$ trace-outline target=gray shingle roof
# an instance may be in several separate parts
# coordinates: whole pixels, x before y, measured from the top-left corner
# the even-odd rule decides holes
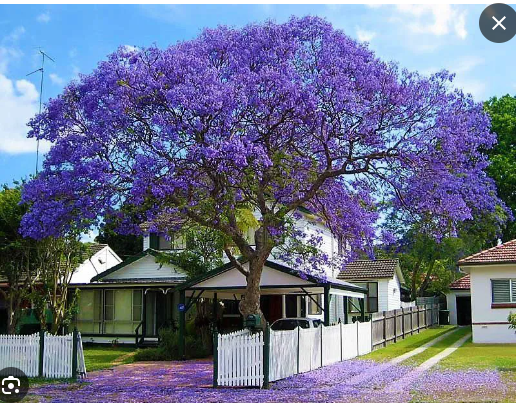
[[[339,274],[337,278],[342,280],[351,279],[383,278],[389,278],[393,277],[399,264],[399,259],[380,259],[378,260],[358,260],[347,264],[345,268]]]

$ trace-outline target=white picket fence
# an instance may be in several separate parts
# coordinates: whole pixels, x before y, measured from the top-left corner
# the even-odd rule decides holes
[[[248,329],[223,335],[218,335],[217,344],[217,366],[218,370],[216,374],[217,384],[221,386],[262,386],[264,380],[263,365],[263,345],[264,347],[263,333],[258,333],[252,334]]]
[[[12,335],[0,335],[0,369],[10,367],[15,367],[23,371],[27,376],[32,377],[38,376],[39,354],[40,343],[38,334],[33,335],[26,336]]]
[[[15,367],[21,370],[29,377],[39,377],[40,344],[40,333],[30,335],[0,335],[0,368]],[[43,342],[43,377],[48,378],[71,378],[73,375],[72,363],[73,351],[73,333],[62,336],[56,336],[45,333]],[[78,334],[77,353],[77,372],[79,376],[86,376],[86,371],[83,348],[80,334]]]
[[[270,338],[270,349],[269,380],[274,381],[300,373],[306,372],[344,360],[353,358],[371,352],[371,322],[357,322],[353,324],[339,324],[308,329],[298,329],[290,331],[271,331]]]
[[[351,324],[338,324],[326,327],[322,325],[318,328],[302,329],[298,328],[290,331],[270,331],[270,335],[268,347],[268,381],[275,381],[300,373],[308,372],[321,367],[369,353],[372,349],[371,340],[371,322],[357,323]],[[248,329],[236,332],[217,336],[216,347],[217,351],[214,366],[214,386],[262,386],[266,377],[265,370],[267,358],[264,354],[265,341],[263,332],[251,333]]]

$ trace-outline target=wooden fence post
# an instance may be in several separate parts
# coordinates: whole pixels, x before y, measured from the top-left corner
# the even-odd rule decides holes
[[[395,308],[394,313],[394,343],[397,343],[397,311]]]
[[[417,306],[417,325],[418,335],[420,332],[420,308],[421,307]]]
[[[263,367],[264,377],[263,388],[268,390],[269,386],[269,381],[270,359],[270,328],[267,322],[264,332],[264,336],[263,357]]]
[[[409,308],[410,312],[410,323],[411,335],[413,335],[413,330],[414,326],[413,321],[413,308]]]
[[[402,308],[402,339],[405,339],[405,308]]]
[[[42,328],[39,332],[39,358],[38,375],[39,377],[43,377],[44,359],[45,338],[45,332]]]
[[[383,311],[383,346],[386,347],[387,345],[387,322],[386,311]]]
[[[216,327],[214,328],[213,337],[213,386],[215,389],[218,385],[218,335]]]
[[[74,328],[72,338],[72,344],[73,342],[72,349],[72,377],[73,379],[77,379],[77,363],[78,365],[77,354],[78,334],[77,328]]]

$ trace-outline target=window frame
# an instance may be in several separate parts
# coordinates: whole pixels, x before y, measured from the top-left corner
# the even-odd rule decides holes
[[[354,282],[354,284],[362,287],[367,288],[368,292],[367,296],[365,298],[365,313],[369,314],[379,312],[379,305],[378,307],[379,299],[379,283],[376,281],[365,281],[361,282]],[[370,293],[370,284],[376,284],[376,297],[370,297],[369,293]],[[352,304],[348,304],[348,313],[356,314],[361,312],[355,309]],[[370,300],[376,300],[376,310],[371,312],[370,308]],[[353,297],[358,301],[358,298]]]
[[[491,280],[490,278],[491,288],[491,301],[492,305],[497,306],[497,305],[516,304],[516,294],[513,289],[516,289],[516,278],[492,278]],[[509,301],[496,301],[495,303],[494,285],[494,281],[507,281],[509,286]]]

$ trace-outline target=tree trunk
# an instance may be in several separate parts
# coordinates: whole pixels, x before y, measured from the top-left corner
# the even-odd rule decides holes
[[[249,273],[247,277],[247,281],[246,290],[243,298],[240,302],[239,307],[240,312],[244,317],[244,318],[251,314],[259,314],[262,318],[262,324],[264,324],[264,318],[260,308],[260,282],[264,264],[266,259],[262,258],[256,258],[249,261]]]
[[[11,290],[11,294],[9,295],[8,314],[7,333],[11,335],[17,334],[16,333],[17,326],[20,319],[20,303],[17,291]]]

